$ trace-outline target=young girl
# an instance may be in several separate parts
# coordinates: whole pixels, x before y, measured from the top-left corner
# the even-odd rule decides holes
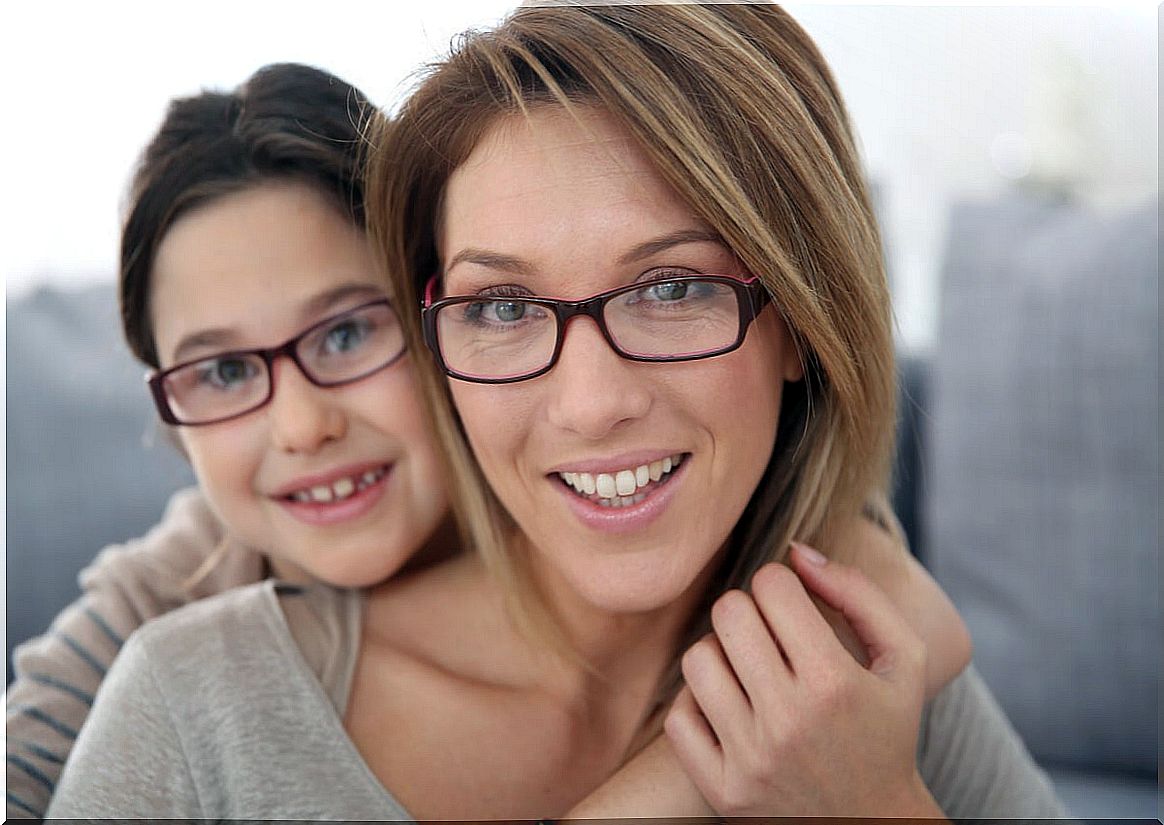
[[[276,574],[290,582],[319,578],[345,588],[375,584],[396,571],[428,542],[439,554],[455,550],[457,542],[447,522],[443,477],[411,379],[398,326],[364,236],[359,133],[371,109],[361,92],[323,71],[284,63],[263,68],[232,93],[209,92],[174,101],[135,173],[122,245],[121,293],[126,337],[138,358],[159,372],[150,384],[159,410],[195,467],[202,491],[176,494],[160,526],[138,542],[105,552],[81,577],[86,596],[59,616],[50,634],[18,649],[7,701],[7,809],[10,816],[43,816],[56,779],[106,670],[129,634],[144,621],[199,598]],[[240,351],[300,335],[288,358]],[[315,662],[331,655],[320,638],[304,652]],[[302,620],[292,628],[307,641],[321,628]]]
[[[384,305],[360,275],[364,261],[346,230],[302,181],[277,180],[206,200],[161,232],[144,277],[152,284],[125,300],[127,325],[153,318],[153,335],[138,351],[162,367],[152,382],[162,418],[177,425],[208,497],[234,534],[269,551],[275,573],[294,581],[305,574],[351,588],[386,577],[404,560],[399,551],[371,547],[386,536],[406,547],[439,524],[439,509],[424,499],[425,480],[438,485],[424,451],[424,439],[405,444],[416,418],[405,386],[370,388],[404,368]],[[136,635],[112,671],[52,808],[52,815],[375,817],[406,814],[380,782],[379,747],[388,743],[427,777],[457,776],[466,762],[456,740],[413,728],[408,713],[392,716],[390,728],[373,715],[390,708],[404,671],[385,674],[377,647],[387,633],[402,638],[442,633],[451,650],[467,650],[445,617],[462,609],[442,599],[397,599],[388,588],[363,599],[355,590],[266,586],[241,590],[182,611]],[[485,761],[476,783],[463,785],[465,816],[487,813],[507,797],[482,782],[498,778]],[[927,585],[913,588],[936,627],[957,629],[939,595]],[[492,629],[505,639],[509,622],[492,602],[481,607],[476,635]],[[366,536],[358,525],[390,504],[401,507]],[[449,718],[490,727],[490,716],[459,707]],[[577,775],[596,788],[611,765],[577,768]],[[939,687],[961,666],[956,653],[934,680]],[[656,789],[651,784],[628,782],[611,798]],[[434,566],[436,577],[459,575],[456,565]],[[543,654],[524,647],[528,666]],[[414,685],[399,694],[414,698]]]

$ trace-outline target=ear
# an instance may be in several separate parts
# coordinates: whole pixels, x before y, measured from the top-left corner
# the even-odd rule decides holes
[[[781,376],[786,382],[795,383],[803,379],[805,374],[805,359],[803,350],[806,345],[791,333],[791,328],[782,316],[777,320],[780,326],[779,335],[781,346]]]
[[[164,440],[189,462],[190,458],[181,435],[181,428],[159,422],[158,421],[157,426]]]

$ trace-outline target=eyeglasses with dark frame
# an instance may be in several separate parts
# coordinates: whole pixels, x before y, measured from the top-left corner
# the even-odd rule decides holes
[[[404,354],[406,345],[399,319],[388,299],[378,299],[323,319],[278,346],[226,351],[184,362],[145,376],[159,414],[164,422],[174,425],[199,426],[232,420],[265,406],[274,396],[273,364],[278,357],[287,356],[312,385],[328,388],[354,383],[391,365]]]
[[[578,315],[591,317],[614,352],[628,360],[646,362],[681,362],[713,357],[736,350],[744,341],[748,327],[767,303],[768,294],[758,277],[741,278],[714,274],[689,274],[637,282],[605,291],[586,299],[572,301],[535,296],[485,293],[433,299],[438,276],[429,280],[421,310],[424,338],[442,370],[450,377],[474,383],[499,384],[533,379],[550,371],[560,356],[567,324]]]

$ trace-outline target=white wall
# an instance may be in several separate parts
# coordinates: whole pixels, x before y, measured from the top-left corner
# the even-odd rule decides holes
[[[973,7],[789,7],[819,44],[833,68],[845,95],[863,147],[868,169],[879,185],[901,336],[907,345],[923,346],[932,341],[936,319],[937,277],[948,205],[954,199],[992,197],[1010,186],[1041,179],[1073,191],[1080,200],[1108,211],[1136,204],[1158,190],[1158,94],[1156,9],[1150,6],[1112,8],[983,6]]]

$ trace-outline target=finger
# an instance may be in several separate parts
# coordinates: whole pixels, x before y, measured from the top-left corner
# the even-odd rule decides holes
[[[699,708],[689,687],[683,686],[664,720],[664,730],[682,767],[706,798],[708,789],[716,787],[723,772],[723,753],[710,725]]]
[[[711,616],[712,626],[728,661],[744,691],[752,707],[771,697],[776,686],[789,677],[789,667],[754,598],[739,590],[731,590],[721,596],[712,607]]]
[[[842,614],[869,653],[869,671],[889,678],[896,673],[906,659],[918,664],[924,661],[924,646],[885,593],[856,568],[827,560],[818,552],[804,545],[793,542],[790,562],[804,584],[830,606]]]
[[[752,577],[752,591],[756,604],[764,622],[785,652],[791,672],[801,676],[810,674],[815,667],[832,666],[852,660],[837,638],[832,628],[813,602],[797,574],[786,565],[771,563],[763,566]]]
[[[694,644],[683,656],[681,663],[682,673],[696,703],[709,723],[721,745],[731,746],[740,742],[742,733],[747,727],[752,711],[746,696],[725,656],[718,640],[713,634],[708,634]]]

